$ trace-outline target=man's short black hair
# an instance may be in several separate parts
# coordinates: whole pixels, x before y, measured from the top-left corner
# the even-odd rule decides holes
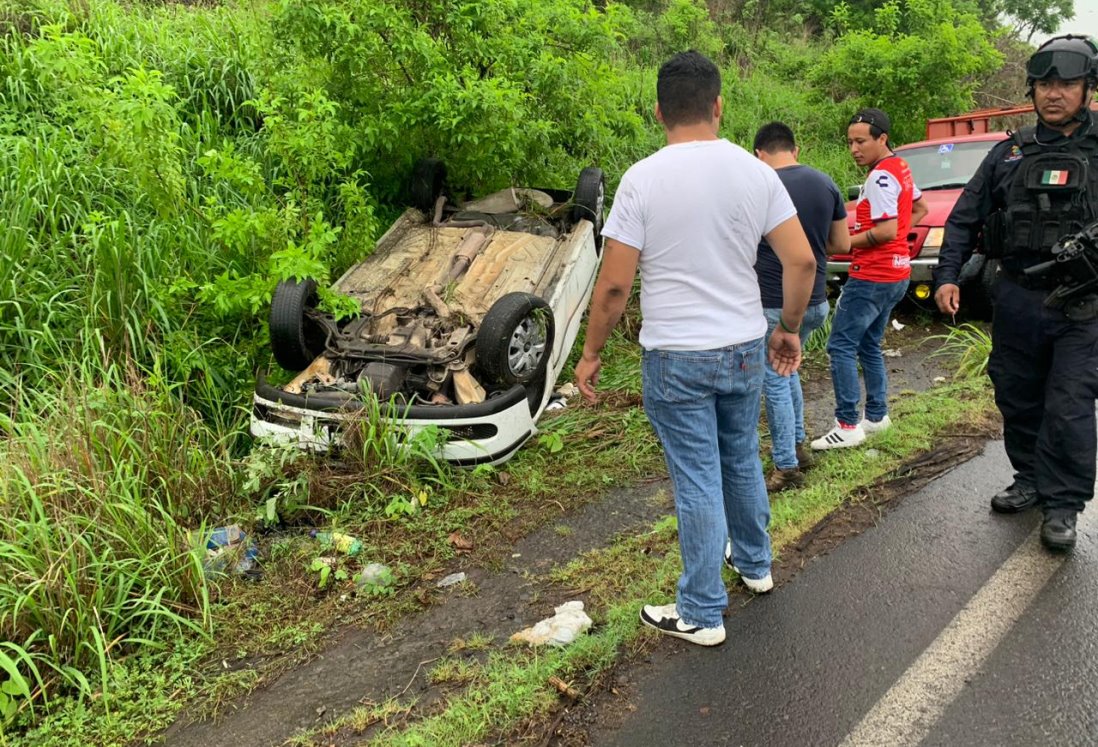
[[[712,116],[713,106],[721,91],[721,77],[717,65],[697,51],[691,50],[677,54],[660,67],[657,82],[657,98],[664,124],[669,127],[707,122]]]
[[[755,151],[764,151],[770,154],[781,152],[793,152],[796,147],[794,135],[790,127],[781,122],[773,121],[761,127],[756,134],[753,147]]]

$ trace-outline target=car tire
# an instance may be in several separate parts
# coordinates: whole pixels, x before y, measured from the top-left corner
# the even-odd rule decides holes
[[[601,250],[602,240],[601,234],[604,222],[605,196],[605,178],[602,170],[596,167],[586,167],[581,171],[573,197],[573,204],[571,216],[573,225],[581,219],[591,220],[594,225],[596,249]]]
[[[491,306],[480,325],[475,343],[476,365],[486,382],[499,387],[509,387],[515,384],[529,385],[543,379],[553,349],[554,335],[554,317],[547,303],[538,296],[522,292],[512,292],[503,296]]]
[[[276,288],[272,300],[269,323],[272,352],[279,365],[290,372],[304,370],[325,348],[326,334],[324,328],[306,314],[307,310],[317,307],[317,284],[315,280],[307,278],[300,281],[292,280],[281,281]]]
[[[433,216],[438,197],[444,194],[447,171],[443,161],[436,158],[424,158],[416,162],[413,168],[410,186],[411,205],[429,216]]]

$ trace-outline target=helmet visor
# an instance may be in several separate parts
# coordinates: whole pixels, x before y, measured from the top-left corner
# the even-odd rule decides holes
[[[1093,64],[1091,58],[1079,52],[1062,50],[1036,52],[1027,63],[1027,77],[1034,79],[1043,79],[1055,76],[1063,80],[1070,80],[1084,77],[1091,73]]]

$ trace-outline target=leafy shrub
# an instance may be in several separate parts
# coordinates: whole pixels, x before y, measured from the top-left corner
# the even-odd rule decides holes
[[[851,109],[860,106],[879,106],[889,113],[893,121],[893,139],[898,143],[922,139],[925,120],[930,117],[952,115],[971,109],[973,102],[973,92],[981,80],[999,67],[1003,58],[989,41],[987,32],[975,15],[961,12],[949,0],[891,0],[875,9],[873,25],[868,29],[855,26],[845,3],[835,7],[835,20],[842,33],[832,46],[824,52],[810,72],[810,79],[820,90],[836,100],[849,99]]]

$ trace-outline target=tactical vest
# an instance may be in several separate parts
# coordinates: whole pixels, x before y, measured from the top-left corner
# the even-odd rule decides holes
[[[1020,270],[1050,257],[1052,249],[1061,238],[1079,231],[1098,218],[1098,136],[1093,131],[1080,138],[1066,141],[1053,146],[1038,144],[1035,127],[1027,127],[1013,134],[1014,145],[1021,151],[1022,159],[1014,173],[1004,209],[1000,211],[988,238],[998,245],[996,255],[1003,257],[1005,269]]]

